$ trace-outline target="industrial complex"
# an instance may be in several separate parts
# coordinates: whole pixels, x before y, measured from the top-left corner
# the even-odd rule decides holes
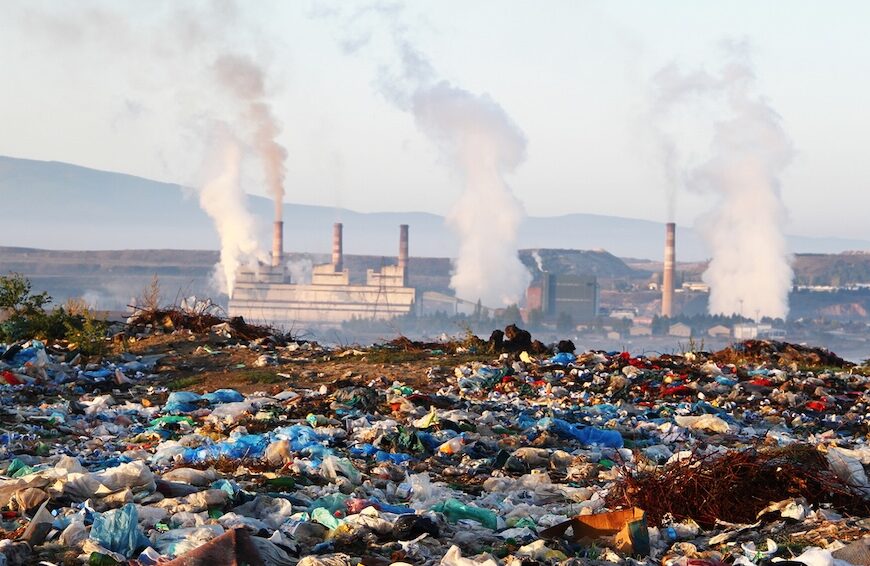
[[[396,261],[361,273],[351,274],[344,264],[343,245],[343,225],[337,222],[333,227],[331,262],[313,266],[309,280],[296,280],[290,276],[284,263],[283,240],[283,222],[279,219],[274,222],[271,264],[243,268],[238,274],[235,287],[229,302],[229,314],[268,325],[288,327],[297,324],[337,325],[353,319],[386,320],[410,314],[423,315],[444,314],[450,316],[458,315],[489,314],[494,305],[480,305],[475,297],[458,297],[428,290],[419,290],[409,284],[409,226],[404,224],[399,227],[399,247]],[[598,278],[591,274],[555,274],[540,270],[535,276],[525,295],[522,311],[526,319],[534,313],[543,321],[568,320],[577,324],[591,323],[601,315]],[[674,317],[675,241],[675,224],[667,223],[666,230],[663,272],[661,282],[661,315]]]
[[[287,326],[297,323],[316,323],[335,324],[355,318],[382,320],[408,314],[414,309],[416,291],[406,285],[408,262],[408,225],[400,225],[399,253],[396,265],[386,265],[377,271],[368,269],[364,282],[352,284],[349,272],[343,265],[343,227],[339,222],[334,225],[331,263],[314,266],[310,282],[292,281],[285,269],[280,254],[283,247],[280,240],[283,236],[281,222],[275,222],[272,265],[244,269],[239,274],[229,304],[230,315],[276,326]]]

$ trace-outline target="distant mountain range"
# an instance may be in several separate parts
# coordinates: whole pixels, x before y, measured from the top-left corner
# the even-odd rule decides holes
[[[0,156],[0,208],[3,212],[3,229],[0,233],[0,245],[71,250],[146,249],[218,249],[218,237],[208,216],[199,207],[194,192],[179,186],[123,174],[95,170],[58,162],[46,162]],[[398,224],[409,223],[411,255],[419,257],[455,257],[458,241],[445,224],[442,216],[420,212],[390,212],[364,213],[322,206],[284,204],[286,251],[325,253],[331,248],[331,223],[344,222],[344,250],[348,254],[395,256],[398,246]],[[520,248],[604,249],[619,257],[658,259],[662,254],[664,227],[660,222],[579,213],[552,217],[530,217],[524,220],[519,236]],[[870,241],[792,236],[788,240],[793,253],[837,253],[849,250],[870,250]],[[697,261],[708,257],[702,240],[689,228],[678,228],[678,260]],[[249,196],[248,207],[260,220],[260,240],[269,243],[272,204],[266,197]],[[486,223],[486,211],[480,211],[480,221]]]

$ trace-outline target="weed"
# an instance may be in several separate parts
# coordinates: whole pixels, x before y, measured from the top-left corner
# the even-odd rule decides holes
[[[186,389],[201,384],[203,380],[201,376],[188,376],[174,379],[167,383],[167,388],[172,391],[176,391]]]
[[[261,370],[247,371],[244,377],[245,381],[249,384],[275,384],[284,382],[286,379],[272,372]]]
[[[86,310],[80,317],[69,317],[63,322],[66,329],[66,337],[69,341],[77,344],[80,351],[87,356],[96,355],[104,355],[107,345],[106,341],[107,323],[102,320],[95,319],[90,312]],[[58,309],[59,312],[64,309]]]

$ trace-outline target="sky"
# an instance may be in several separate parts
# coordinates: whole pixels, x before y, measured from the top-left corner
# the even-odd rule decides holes
[[[226,51],[246,52],[265,68],[268,100],[283,129],[278,139],[287,149],[286,201],[370,211],[425,211],[446,214],[462,189],[434,145],[415,127],[414,118],[386,99],[377,83],[384,70],[396,64],[397,56],[388,38],[395,21],[443,78],[473,93],[486,93],[504,109],[528,139],[526,161],[507,179],[528,215],[549,216],[581,212],[665,221],[667,181],[651,126],[652,76],[665,65],[715,70],[723,63],[722,41],[745,41],[750,47],[759,92],[778,113],[797,153],[781,178],[790,234],[870,239],[870,165],[864,155],[870,123],[870,46],[864,38],[870,7],[867,2],[747,1],[514,1],[420,0],[406,4],[378,4],[386,9],[354,20],[338,16],[375,3],[269,2],[36,2],[11,0],[0,5],[0,155],[59,161],[189,185],[202,183],[212,120],[218,117],[245,127],[229,100],[217,92],[206,71],[216,55]],[[714,206],[713,196],[679,189],[676,205],[676,222],[689,227]],[[704,128],[689,120],[684,141],[687,154],[704,155],[710,147]],[[267,194],[257,164],[243,165],[246,191]]]

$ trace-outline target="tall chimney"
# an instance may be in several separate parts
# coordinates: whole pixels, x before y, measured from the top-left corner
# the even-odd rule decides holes
[[[662,283],[662,316],[673,317],[674,282],[675,276],[675,223],[670,222],[666,224],[666,238],[664,254],[664,265]]]
[[[407,280],[407,274],[409,254],[409,246],[408,225],[402,224],[400,227],[400,239],[399,244],[398,267],[402,270],[403,284],[406,284]]]
[[[332,261],[335,273],[343,271],[343,252],[342,231],[343,227],[342,223],[335,223],[333,229]]]
[[[283,222],[279,220],[274,221],[272,252],[271,263],[272,267],[276,268],[281,266],[283,258]]]

